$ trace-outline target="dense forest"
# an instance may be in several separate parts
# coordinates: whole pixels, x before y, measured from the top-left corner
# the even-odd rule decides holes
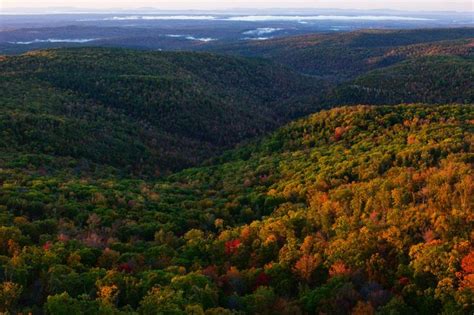
[[[409,59],[426,56],[472,56],[474,52],[473,42],[474,34],[474,28],[458,28],[454,29],[394,30],[364,30],[352,32],[343,32],[287,37],[263,41],[250,41],[245,43],[225,44],[218,44],[205,48],[213,51],[223,53],[257,57],[264,57],[278,62],[303,73],[327,78],[338,81],[352,79],[368,71],[391,65]]]
[[[139,313],[144,314],[228,314],[236,313],[285,314],[319,313],[332,314],[466,314],[473,311],[474,239],[472,157],[474,109],[468,105],[430,106],[424,105],[348,107],[326,111],[292,123],[269,136],[229,152],[202,167],[189,169],[159,180],[139,180],[95,173],[74,175],[81,162],[48,156],[40,163],[26,155],[21,161],[2,160],[0,176],[2,216],[0,228],[2,283],[0,290],[2,311],[59,314]]]
[[[470,104],[474,103],[474,56],[467,57],[453,56],[425,56],[414,59],[410,59],[387,67],[374,70],[360,76],[353,80],[335,87],[333,91],[327,94],[328,101],[337,104],[394,104],[420,102],[437,104],[450,103],[463,103]]]
[[[473,28],[436,30],[369,31],[312,35],[212,47],[213,53],[139,51],[116,48],[69,48],[32,51],[22,55],[0,57],[0,313],[41,315],[110,314],[193,314],[197,315],[244,314],[464,315],[474,313],[474,89]]]
[[[204,53],[182,53],[138,52],[124,49],[79,48],[31,52],[21,56],[5,57],[0,64],[0,78],[2,113],[0,128],[4,136],[0,142],[0,146],[6,151],[19,149],[23,152],[67,156],[115,166],[136,174],[158,174],[194,165],[236,143],[275,129],[291,119],[313,112],[319,108],[319,103],[305,101],[319,95],[326,83],[308,78],[268,61],[211,55]]]

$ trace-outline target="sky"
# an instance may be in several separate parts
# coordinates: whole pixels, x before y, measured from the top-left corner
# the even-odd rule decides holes
[[[159,9],[176,9],[180,10],[191,9],[201,9],[205,10],[212,9],[249,8],[307,8],[320,9],[324,8],[343,9],[391,9],[415,11],[473,11],[473,0],[158,0],[72,0],[0,0],[0,8],[5,9],[38,8],[67,7],[98,9],[118,8],[123,9],[131,9],[143,7],[153,7]]]

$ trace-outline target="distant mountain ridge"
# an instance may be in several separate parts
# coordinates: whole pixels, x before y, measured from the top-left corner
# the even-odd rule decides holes
[[[338,80],[349,80],[368,71],[393,64],[404,60],[424,55],[451,55],[472,56],[474,52],[473,42],[474,38],[474,28],[456,28],[452,29],[391,30],[364,30],[352,32],[344,32],[296,36],[260,41],[222,45],[217,44],[207,48],[213,51],[223,53],[266,58],[273,60],[303,73]]]

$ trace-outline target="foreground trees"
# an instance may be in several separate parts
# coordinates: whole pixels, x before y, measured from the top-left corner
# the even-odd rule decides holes
[[[105,314],[276,314],[469,314],[474,308],[474,229],[472,156],[474,111],[471,106],[439,106],[405,105],[378,108],[363,106],[326,111],[288,125],[262,140],[227,153],[206,167],[189,169],[158,181],[121,178],[112,174],[107,178],[92,172],[76,175],[70,170],[77,162],[71,159],[68,166],[47,172],[31,165],[1,160],[0,221],[1,311],[58,314]],[[24,154],[16,153],[17,160]]]

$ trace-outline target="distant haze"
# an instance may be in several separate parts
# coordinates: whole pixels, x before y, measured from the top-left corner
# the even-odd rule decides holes
[[[218,0],[164,0],[160,1],[146,0],[78,0],[74,1],[54,0],[0,0],[0,6],[2,9],[51,8],[63,8],[67,7],[76,8],[99,9],[134,9],[142,7],[149,7],[166,10],[174,9],[181,10],[199,9],[203,10],[216,9],[247,8],[300,8],[321,9],[325,8],[344,9],[386,9],[420,11],[473,11],[473,1],[469,0],[390,0],[386,1],[374,0],[290,0]]]

